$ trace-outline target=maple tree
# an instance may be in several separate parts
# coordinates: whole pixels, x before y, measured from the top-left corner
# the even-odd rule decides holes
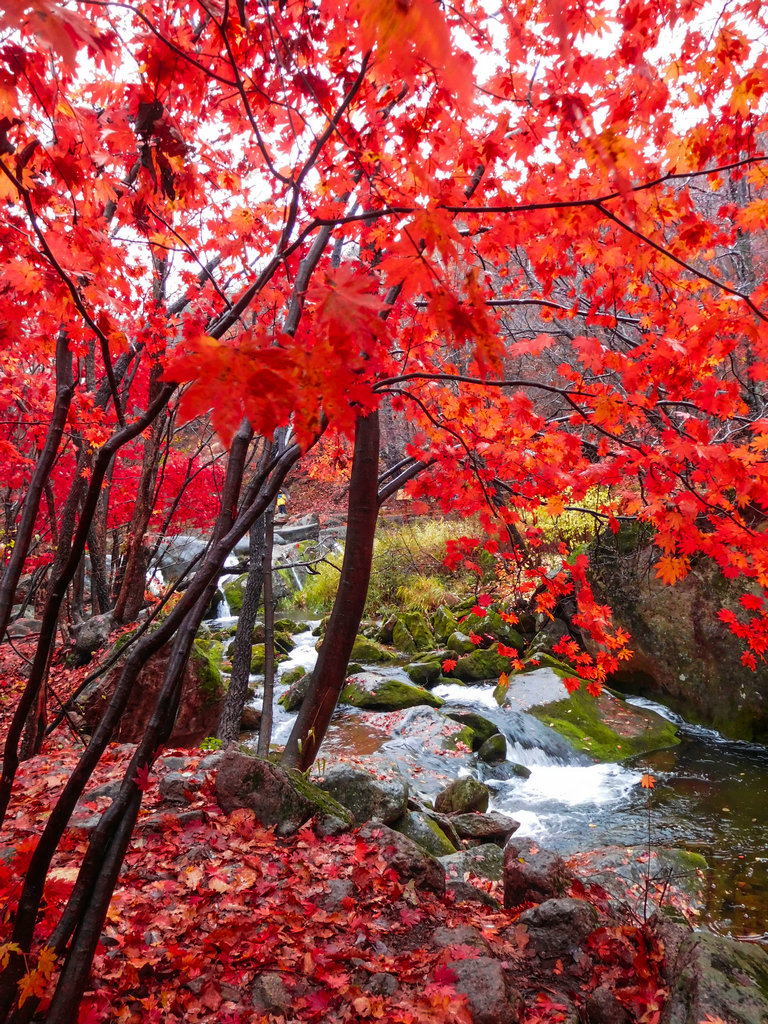
[[[0,808],[7,807],[20,757],[43,742],[50,657],[68,600],[84,607],[84,552],[90,555],[94,612],[112,605],[122,621],[139,611],[151,535],[205,524],[213,540],[178,605],[132,648],[102,722],[68,781],[30,860],[0,995],[0,1020],[29,1020],[38,998],[19,999],[48,870],[75,803],[108,744],[140,668],[166,641],[173,645],[159,711],[127,770],[125,786],[94,834],[77,882],[50,940],[59,973],[46,1020],[72,1021],[141,801],[141,782],[173,726],[184,663],[229,551],[272,504],[287,473],[327,431],[353,438],[348,535],[340,588],[313,686],[285,753],[286,764],[311,764],[335,704],[365,599],[377,509],[404,482],[448,511],[477,512],[502,564],[528,543],[524,578],[544,614],[566,593],[578,601],[577,624],[594,636],[595,654],[562,649],[597,691],[625,645],[590,590],[583,557],[558,569],[536,563],[536,530],[521,534],[522,517],[580,505],[599,486],[598,515],[613,529],[624,516],[647,523],[659,548],[658,576],[674,584],[700,555],[750,582],[742,619],[729,618],[752,665],[768,648],[768,559],[761,535],[766,505],[766,304],[765,11],[757,0],[740,0],[715,15],[691,0],[632,0],[630,4],[525,2],[490,12],[475,0],[444,7],[430,0],[391,5],[353,0],[127,3],[5,0],[0,31],[0,248],[3,264],[0,452],[5,490],[0,632],[4,636],[23,572],[40,571],[42,629],[28,680],[5,741]],[[413,435],[403,457],[380,473],[381,409],[408,417]],[[106,554],[110,535],[119,569],[110,593]],[[204,439],[209,421],[228,453]]]

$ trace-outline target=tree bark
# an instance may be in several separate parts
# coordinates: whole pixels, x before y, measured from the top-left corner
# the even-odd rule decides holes
[[[257,755],[263,758],[268,758],[272,731],[275,664],[274,633],[274,607],[272,577],[272,569],[274,538],[274,503],[265,512],[265,539],[262,568],[265,617],[265,658],[262,711],[257,748]]]
[[[250,530],[248,577],[235,636],[230,682],[219,722],[217,736],[225,747],[238,740],[242,715],[247,697],[252,648],[252,635],[258,612],[262,587],[265,532],[263,516]]]
[[[348,518],[345,550],[338,591],[309,689],[285,748],[281,763],[285,766],[305,770],[312,764],[325,734],[344,682],[349,659],[362,616],[369,584],[378,506],[379,419],[377,411],[357,418],[348,503]]]

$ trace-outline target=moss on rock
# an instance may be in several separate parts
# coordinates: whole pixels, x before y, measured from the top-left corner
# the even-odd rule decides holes
[[[529,713],[567,739],[575,748],[588,754],[597,761],[606,762],[623,760],[634,755],[678,745],[677,729],[673,724],[654,712],[633,707],[606,691],[597,699],[589,695],[583,685],[567,698],[550,704],[530,708]]]
[[[389,664],[397,661],[396,656],[382,645],[376,641],[358,634],[355,640],[351,654],[351,660],[358,662],[370,664]]]
[[[360,673],[349,678],[339,698],[340,702],[356,707],[389,711],[403,709],[420,705],[439,707],[444,702],[424,688],[415,686],[402,680],[383,678],[372,673]]]

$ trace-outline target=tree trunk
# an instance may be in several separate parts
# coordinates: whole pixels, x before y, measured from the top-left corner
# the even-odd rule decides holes
[[[265,616],[265,658],[262,711],[257,748],[257,755],[263,758],[268,758],[272,731],[275,664],[274,633],[274,607],[272,577],[272,569],[274,538],[274,503],[265,512],[265,539],[262,568]]]
[[[346,544],[339,585],[334,605],[309,689],[285,748],[281,763],[285,766],[306,770],[313,762],[325,734],[344,682],[349,659],[362,616],[369,584],[378,506],[377,488],[379,447],[379,423],[377,411],[357,419],[353,459],[349,491]]]
[[[250,530],[248,577],[235,636],[230,682],[219,722],[217,736],[225,747],[238,740],[243,709],[246,703],[252,651],[252,635],[258,612],[262,587],[265,530],[263,516]]]

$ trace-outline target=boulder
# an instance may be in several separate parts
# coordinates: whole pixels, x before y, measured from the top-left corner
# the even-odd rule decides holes
[[[550,851],[539,849],[532,841],[520,844],[508,844],[504,851],[504,906],[509,909],[527,902],[539,902],[561,896],[567,887],[570,877],[564,862],[559,855]]]
[[[459,630],[454,630],[447,639],[446,644],[449,651],[455,655],[460,656],[474,652],[477,646],[472,642],[467,634]]]
[[[503,877],[503,851],[496,843],[485,843],[466,850],[462,850],[441,858],[448,879],[457,878],[461,879],[467,873],[497,881]]]
[[[458,627],[457,619],[449,609],[441,605],[433,614],[431,620],[431,626],[435,636],[441,643],[446,643],[449,637]]]
[[[215,783],[217,799],[225,814],[242,807],[253,809],[256,818],[265,827],[275,826],[276,835],[286,836],[294,834],[312,817],[318,817],[323,834],[334,830],[327,819],[342,822],[349,828],[352,824],[351,814],[329,795],[312,784],[299,772],[284,770],[268,761],[247,755],[230,747],[224,753],[219,766]]]
[[[278,703],[290,712],[297,710],[302,705],[310,686],[312,678],[312,673],[304,673],[285,691],[278,700]]]
[[[260,710],[248,705],[243,708],[240,724],[240,729],[243,731],[254,732],[260,729],[262,713]]]
[[[477,752],[478,759],[486,763],[491,763],[504,762],[506,758],[506,753],[507,745],[506,740],[501,734],[496,734],[484,742]]]
[[[480,714],[473,711],[449,709],[445,711],[446,716],[470,728],[473,733],[473,749],[478,749],[484,743],[493,736],[499,734],[499,729],[497,725]]]
[[[508,984],[502,965],[498,960],[488,956],[480,956],[475,958],[450,961],[447,966],[455,975],[454,983],[456,991],[466,996],[468,1008],[473,1024],[517,1024],[522,1018],[524,1003],[520,994]]]
[[[525,911],[517,918],[517,924],[526,927],[531,948],[542,957],[556,959],[568,957],[578,959],[581,954],[584,941],[598,926],[598,914],[593,905],[585,900],[569,898],[551,898]]]
[[[508,815],[498,812],[489,812],[483,813],[475,812],[463,814],[454,814],[451,818],[451,825],[461,838],[487,843],[497,843],[503,846],[511,835],[520,827],[520,823]]]
[[[437,822],[424,813],[412,811],[407,813],[392,825],[393,829],[412,840],[429,853],[436,857],[440,857],[456,853],[456,848]]]
[[[393,644],[399,650],[405,653],[414,653],[432,650],[435,643],[433,634],[429,623],[424,615],[417,610],[400,613],[397,617],[393,629]]]
[[[459,679],[468,682],[487,680],[497,680],[502,673],[508,673],[512,667],[510,659],[498,653],[498,643],[487,649],[477,649],[459,658],[452,672]]]
[[[74,627],[74,644],[70,659],[74,667],[82,666],[90,662],[95,652],[103,647],[108,643],[111,630],[114,624],[113,612],[108,612],[104,614],[92,616]]]
[[[466,814],[474,811],[485,812],[488,807],[490,792],[487,786],[470,776],[465,776],[451,782],[435,799],[435,810],[445,814]]]
[[[742,943],[706,932],[696,932],[685,937],[666,966],[670,993],[662,1013],[660,1024],[698,1024],[710,1019],[721,1019],[729,1024],[764,1024],[768,1019],[768,951],[758,945]]]
[[[408,708],[420,705],[439,707],[444,702],[424,688],[415,686],[402,680],[389,678],[373,672],[361,672],[348,678],[339,698],[339,702],[362,708],[388,711]]]
[[[412,682],[418,685],[426,687],[437,684],[442,674],[442,665],[440,661],[436,659],[432,659],[411,663],[405,667],[406,673]]]
[[[180,705],[175,724],[167,745],[171,747],[196,747],[208,736],[215,735],[224,699],[224,690],[218,665],[222,654],[222,645],[215,641],[198,639],[194,643],[184,674]],[[156,701],[162,687],[170,653],[170,645],[165,645],[141,670],[113,739],[117,742],[137,743],[144,735]],[[104,677],[96,679],[80,695],[76,703],[88,730],[93,730],[101,719],[107,702],[111,697],[123,667],[119,664]]]
[[[743,644],[718,615],[723,608],[742,619],[745,613],[739,599],[752,593],[748,580],[726,580],[715,563],[702,556],[692,559],[690,574],[670,587],[656,578],[654,567],[660,553],[638,528],[623,527],[616,536],[602,536],[591,553],[590,578],[598,600],[611,605],[614,624],[630,632],[633,656],[622,662],[610,682],[622,690],[642,693],[682,712],[687,719],[716,729],[730,738],[768,743],[768,665],[758,659],[756,672],[741,663]]]
[[[222,585],[222,589],[230,609],[231,615],[239,615],[241,610],[248,576],[246,572],[232,580],[228,581]]]
[[[371,822],[360,829],[358,835],[363,841],[381,849],[386,862],[405,883],[413,879],[416,886],[435,892],[440,897],[445,896],[445,872],[440,862],[419,847],[416,843],[385,825]]]
[[[397,661],[396,656],[375,640],[358,635],[355,640],[351,653],[350,660],[367,664],[390,664]]]
[[[374,777],[370,773],[346,764],[339,764],[328,769],[323,780],[318,784],[320,789],[328,793],[350,812],[355,823],[361,824],[372,819],[376,819],[386,824],[394,822],[406,812],[408,797],[408,788],[406,783],[398,774],[390,779],[382,779]]]

